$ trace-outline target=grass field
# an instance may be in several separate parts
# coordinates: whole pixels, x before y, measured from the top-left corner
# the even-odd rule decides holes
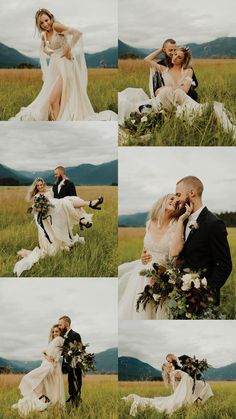
[[[118,234],[118,264],[120,264],[134,260],[139,259],[142,252],[143,246],[143,240],[145,233],[145,228],[126,228],[120,227]],[[224,286],[221,290],[221,305],[222,311],[227,317],[227,319],[235,319],[236,317],[235,309],[236,303],[236,274],[235,270],[236,262],[236,228],[228,228],[228,238],[230,246],[233,263],[233,270],[229,278]]]
[[[106,277],[117,276],[117,187],[105,186],[95,186],[93,187],[79,187],[77,192],[80,197],[86,200],[95,199],[98,195],[103,195],[104,199],[104,203],[102,206],[102,211],[88,210],[94,214],[92,228],[84,230],[80,232],[79,226],[75,226],[74,231],[85,237],[85,246],[77,243],[70,252],[65,251],[60,252],[54,257],[46,257],[35,264],[31,270],[23,273],[22,276],[35,277]],[[12,277],[14,266],[18,259],[16,252],[22,248],[31,250],[38,244],[37,229],[32,216],[26,213],[29,203],[25,202],[26,187],[0,187],[1,200],[0,207],[0,227],[1,231],[0,246],[0,276]]]
[[[185,119],[176,118],[174,114],[166,116],[165,120],[161,127],[153,129],[149,138],[143,138],[127,135],[128,136],[120,135],[120,145],[139,145],[143,146],[147,145],[172,146],[217,146],[235,145],[235,141],[232,137],[232,133],[225,133],[217,122],[210,106],[209,108],[202,116],[197,118],[191,126]],[[236,60],[224,59],[214,59],[210,60],[193,60],[193,66],[199,83],[198,90],[200,103],[209,103],[211,106],[213,101],[222,102],[230,113],[232,122],[236,123],[236,86],[235,82],[236,74]],[[128,87],[141,87],[149,95],[148,83],[149,81],[149,69],[142,60],[119,60],[118,92]]]
[[[171,419],[236,419],[236,382],[210,382],[214,395],[214,396],[207,401],[203,406],[194,405],[180,409],[171,416]],[[118,406],[119,418],[125,419],[132,417],[129,415],[130,403],[121,400],[121,397],[126,396],[129,394],[137,394],[144,397],[151,397],[166,396],[170,395],[170,390],[165,387],[163,383],[155,382],[120,382],[119,385],[119,408]],[[147,408],[143,410],[139,409],[135,419],[166,419],[170,417],[164,413],[159,413],[153,409]]]
[[[34,418],[47,419],[75,419],[79,418],[84,419],[113,419],[117,418],[117,377],[113,375],[95,375],[91,376],[87,376],[83,379],[82,394],[82,405],[78,408],[67,408],[65,412],[61,410],[56,406],[51,408],[44,412],[32,413],[26,417],[30,419]],[[22,376],[10,374],[11,375],[0,375],[0,419],[16,419],[20,417],[16,411],[11,409],[11,405],[17,402],[21,396],[18,386]],[[67,387],[66,378],[65,379],[65,387]]]
[[[7,120],[15,115],[19,111],[21,107],[28,106],[33,101],[40,91],[42,85],[41,70],[37,69],[0,69],[0,120]],[[88,69],[88,94],[95,112],[99,112],[108,109],[117,112],[117,91],[116,87],[117,69]]]

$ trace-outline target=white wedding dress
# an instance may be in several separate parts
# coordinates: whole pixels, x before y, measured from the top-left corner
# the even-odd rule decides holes
[[[159,264],[162,266],[166,266],[167,261],[169,258],[169,250],[171,241],[176,228],[176,222],[171,222],[168,229],[159,242],[154,241],[149,230],[150,220],[146,224],[146,233],[144,239],[144,247],[152,257],[152,261],[147,265],[142,264],[141,260],[137,260],[120,265],[118,269],[119,285],[119,294],[118,313],[120,320],[147,320],[156,319],[161,320],[171,318],[167,308],[164,304],[158,307],[157,312],[151,303],[147,304],[145,311],[141,307],[139,312],[136,311],[136,303],[140,293],[143,291],[145,286],[149,283],[150,279],[144,276],[140,276],[140,271],[150,268],[154,262]]]
[[[111,111],[104,111],[99,113],[95,113],[89,99],[87,92],[87,71],[82,42],[82,36],[75,38],[73,28],[59,34],[54,30],[52,38],[50,42],[45,39],[47,50],[53,52],[48,63],[48,57],[41,49],[40,54],[40,59],[44,82],[41,90],[37,97],[29,106],[22,108],[18,114],[9,120],[32,121],[48,121],[50,112],[50,96],[57,81],[61,76],[62,80],[62,94],[59,114],[57,118],[58,121],[102,120],[117,120],[117,115]],[[73,59],[61,58],[64,49],[67,44],[72,47],[78,42],[79,51],[77,58],[73,53]],[[76,40],[71,42],[71,38]]]
[[[41,365],[24,376],[21,381],[19,387],[23,398],[18,401],[18,402],[11,407],[14,409],[18,409],[19,414],[26,415],[33,411],[42,411],[58,403],[63,407],[65,406],[65,394],[63,377],[61,369],[61,365],[59,361],[61,356],[61,348],[63,345],[64,339],[58,335],[50,342],[44,352],[46,352],[48,356],[52,356],[55,362],[49,362],[48,360],[44,359]],[[46,402],[39,398],[43,395],[47,396],[50,402]]]
[[[164,81],[165,85],[159,89],[157,95],[154,96],[152,79],[153,75],[153,70],[150,70],[150,76],[149,87],[151,100],[142,88],[127,88],[118,94],[119,118],[119,124],[123,126],[125,118],[129,118],[131,112],[138,112],[141,105],[148,104],[152,105],[152,108],[157,111],[163,109],[170,112],[175,107],[177,117],[184,117],[188,120],[190,124],[207,109],[208,105],[207,103],[201,104],[195,101],[180,88],[183,83],[187,81],[194,82],[190,77],[186,75],[184,70],[182,70],[182,75],[177,83],[174,79],[168,68],[166,68],[162,73],[162,77]],[[226,132],[232,132],[235,139],[236,139],[236,126],[232,124],[228,117],[223,104],[218,102],[214,101],[213,106],[214,113],[218,121]]]
[[[77,242],[84,244],[84,238],[79,236],[78,234],[73,235],[73,226],[80,223],[80,219],[84,217],[86,221],[91,222],[93,214],[87,214],[83,208],[73,208],[73,202],[79,204],[84,201],[76,196],[68,196],[61,199],[53,198],[52,190],[43,194],[48,198],[50,203],[55,207],[51,208],[50,206],[47,218],[42,221],[43,225],[38,222],[38,213],[35,211],[34,218],[38,231],[39,246],[36,246],[32,251],[23,249],[17,253],[23,258],[16,263],[13,271],[17,276],[21,275],[23,271],[31,269],[34,264],[47,255],[54,256],[60,250],[68,250]]]
[[[155,409],[159,412],[165,412],[170,415],[178,409],[182,407],[188,405],[192,405],[199,397],[202,404],[206,402],[213,394],[213,393],[209,384],[205,382],[198,380],[196,382],[195,388],[193,393],[193,380],[187,373],[178,370],[178,374],[181,374],[181,380],[179,381],[175,380],[175,375],[177,371],[171,373],[175,382],[173,386],[174,391],[172,395],[165,397],[161,397],[147,398],[132,394],[122,398],[124,400],[132,402],[130,410],[130,415],[136,416],[139,407],[145,408],[146,407],[150,407]]]

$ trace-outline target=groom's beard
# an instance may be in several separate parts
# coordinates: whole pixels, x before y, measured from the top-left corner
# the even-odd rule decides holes
[[[61,328],[61,334],[64,336],[66,333],[67,332],[67,328],[63,328],[62,330]]]
[[[190,205],[190,201],[188,197],[183,203],[180,203],[178,204],[174,213],[174,218],[178,218],[177,219],[186,212],[185,204],[186,204]]]
[[[56,185],[57,185],[63,180],[62,176],[58,176],[60,177],[56,178]]]

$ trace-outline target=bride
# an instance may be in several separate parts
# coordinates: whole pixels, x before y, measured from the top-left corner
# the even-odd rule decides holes
[[[202,115],[207,108],[208,104],[200,104],[194,100],[187,94],[193,82],[193,70],[189,67],[191,59],[191,53],[188,47],[178,47],[173,54],[170,68],[158,64],[155,60],[156,55],[161,51],[155,51],[143,59],[150,68],[150,80],[149,85],[151,100],[142,88],[127,88],[119,93],[119,121],[122,126],[126,117],[129,118],[131,113],[140,111],[146,107],[160,112],[164,110],[168,112],[175,108],[177,117],[186,117],[190,123],[198,116]],[[213,101],[213,108],[214,114],[220,124],[226,132],[232,132],[236,140],[236,126],[231,123],[222,103]],[[153,76],[155,72],[161,75],[164,85],[153,92]]]
[[[41,90],[37,97],[29,106],[22,108],[18,114],[10,120],[33,121],[68,121],[91,120],[117,120],[117,115],[111,111],[104,111],[97,114],[94,111],[87,94],[87,71],[82,42],[82,34],[78,30],[64,25],[56,21],[52,13],[46,9],[40,9],[36,12],[35,19],[36,26],[41,36],[40,59],[41,68],[44,82]],[[77,43],[79,47],[79,51],[78,62],[73,50]]]
[[[171,363],[165,362],[162,368],[164,382],[168,385],[171,385],[173,392],[170,396],[164,397],[147,398],[132,394],[122,398],[124,400],[132,402],[129,415],[136,416],[138,407],[150,407],[155,409],[159,412],[165,412],[170,415],[178,409],[184,406],[194,404],[195,402],[201,404],[205,403],[213,394],[213,393],[209,384],[200,380],[196,380],[194,388],[194,380],[186,373],[180,370],[175,370]]]
[[[184,245],[183,237],[184,227],[184,221],[188,218],[192,211],[192,205],[185,204],[185,212],[177,219],[176,199],[174,194],[169,194],[164,196],[155,203],[150,213],[146,226],[146,233],[144,239],[144,248],[142,260],[137,260],[127,263],[122,264],[118,269],[119,283],[119,318],[131,320],[166,319],[171,318],[167,307],[163,306],[158,307],[157,312],[151,303],[148,304],[145,311],[136,312],[136,304],[139,294],[149,282],[149,278],[140,275],[140,271],[149,267],[155,262],[162,266],[166,266],[168,260],[179,255]],[[145,253],[148,253],[148,261],[151,254],[151,263],[145,266]]]
[[[46,199],[46,204],[48,207],[48,211],[46,215],[42,217],[42,213],[35,208],[35,201],[30,209],[34,215],[34,220],[38,230],[38,235],[39,245],[32,250],[21,249],[17,254],[23,258],[15,264],[14,271],[19,277],[24,270],[30,270],[33,265],[46,255],[53,256],[61,249],[69,250],[76,242],[84,243],[84,239],[77,234],[73,236],[73,225],[79,224],[82,229],[91,227],[93,214],[87,214],[83,207],[89,207],[97,210],[102,209],[98,206],[103,203],[103,197],[90,201],[86,201],[76,196],[68,196],[61,199],[57,199],[53,197],[52,190],[47,190],[45,181],[41,178],[36,178],[29,190],[27,194],[26,200],[31,201],[37,199]]]
[[[14,409],[18,409],[19,414],[26,415],[33,411],[42,411],[58,403],[63,408],[65,404],[65,394],[63,377],[60,362],[61,352],[64,340],[61,336],[60,330],[57,324],[51,328],[48,345],[43,354],[44,359],[39,367],[31,371],[22,378],[19,387],[23,398],[18,401],[18,402],[11,407]]]

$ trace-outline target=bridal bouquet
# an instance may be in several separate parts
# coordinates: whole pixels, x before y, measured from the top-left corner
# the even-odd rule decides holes
[[[185,372],[193,378],[193,387],[192,392],[194,392],[196,383],[196,380],[200,380],[199,379],[204,381],[203,373],[209,368],[212,366],[208,364],[208,363],[206,359],[198,360],[194,355],[193,358],[187,358],[183,364],[183,371]]]
[[[151,111],[147,113],[145,112],[131,112],[130,117],[125,119],[124,123],[124,127],[128,129],[129,129],[130,133],[134,135],[136,134],[141,135],[143,135],[150,131],[154,128],[163,123],[164,114],[160,111],[158,112],[154,110]]]
[[[74,341],[74,343],[70,342],[68,346],[63,346],[62,349],[62,354],[64,357],[66,361],[73,369],[79,367],[82,371],[84,374],[89,371],[95,371],[96,367],[95,362],[95,355],[92,353],[86,353],[86,348],[90,345],[86,344],[82,344],[81,342]]]
[[[54,205],[52,205],[46,196],[42,194],[38,195],[40,196],[35,196],[34,201],[33,208],[36,212],[41,213],[42,216],[46,216],[48,214],[50,207],[54,208]]]
[[[136,306],[138,312],[141,306],[145,310],[148,303],[152,303],[156,309],[164,304],[170,314],[170,318],[175,319],[220,319],[224,318],[220,313],[218,307],[214,305],[215,299],[214,294],[207,284],[207,280],[204,276],[204,270],[192,271],[188,268],[181,270],[170,262],[166,268],[154,263],[152,268],[140,271],[140,275],[150,278],[150,284],[146,285],[143,291],[138,298]]]

